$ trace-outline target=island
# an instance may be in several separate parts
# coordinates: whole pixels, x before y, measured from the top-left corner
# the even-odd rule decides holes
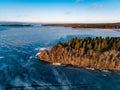
[[[83,67],[92,68],[100,70],[120,70],[120,37],[108,37],[104,38],[100,37],[93,38],[88,37],[84,38],[74,38],[70,39],[68,42],[62,42],[56,43],[58,44],[54,46],[49,49],[47,49],[41,50],[39,56],[38,56],[40,60],[51,63],[55,65],[62,65],[60,64],[67,65],[71,65],[79,67]]]
[[[61,26],[65,27],[78,28],[94,28],[107,29],[120,29],[120,23],[87,23],[89,24],[85,23],[86,24],[82,23],[84,24],[80,23],[82,24],[42,24],[42,26]]]

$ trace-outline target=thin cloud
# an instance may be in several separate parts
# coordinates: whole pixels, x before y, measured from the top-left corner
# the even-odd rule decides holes
[[[90,6],[93,8],[100,8],[104,7],[104,5],[99,3],[95,3]]]
[[[67,15],[71,14],[71,12],[69,11],[64,13]]]

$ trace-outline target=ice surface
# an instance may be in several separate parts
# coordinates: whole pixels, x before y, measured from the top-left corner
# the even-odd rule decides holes
[[[116,37],[116,36],[120,37],[120,32],[113,31],[111,30],[83,29],[76,29],[60,27],[47,27],[35,26],[33,27],[3,27],[7,30],[1,30],[0,33],[0,90],[4,90],[4,88],[11,86],[19,86],[23,85],[27,87],[27,86],[36,85],[46,85],[43,87],[39,87],[39,89],[37,90],[120,90],[120,84],[119,86],[120,80],[120,72],[97,71],[92,69],[79,68],[68,66],[54,66],[50,64],[45,63],[41,61],[36,58],[36,54],[38,55],[39,50],[43,50],[45,49],[50,50],[53,45],[60,41],[66,41],[69,39],[77,36],[82,38],[90,36],[91,37],[100,36],[105,37],[109,36],[112,37]],[[57,84],[58,86],[55,85]]]

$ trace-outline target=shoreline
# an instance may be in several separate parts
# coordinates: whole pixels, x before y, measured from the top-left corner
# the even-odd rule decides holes
[[[41,63],[42,62],[46,64],[49,64],[53,66],[57,66],[60,67],[61,66],[66,67],[79,68],[77,69],[82,68],[88,70],[94,71],[107,72],[112,72],[116,71],[120,72],[120,70],[116,70],[108,69],[98,69],[90,67],[78,66],[70,64],[68,64],[58,63],[58,65],[54,65],[54,62],[50,62],[43,60],[41,60],[39,56],[38,57]]]
[[[79,68],[77,69],[82,68],[88,70],[94,71],[107,72],[112,72],[116,71],[120,72],[120,70],[115,70],[103,69],[99,69],[88,67],[81,66],[77,66],[70,64],[65,64],[59,63],[58,65],[54,65],[54,63],[53,62],[49,62],[44,60],[41,60],[39,57],[40,62],[44,62],[43,63],[51,65],[56,67],[56,66],[60,67],[61,66],[66,67]]]
[[[20,27],[19,26],[25,27],[23,26],[33,26],[35,25],[27,24],[0,24],[0,26],[13,26],[11,27],[15,26],[18,27],[16,26]]]
[[[88,28],[91,29],[114,29],[112,30],[120,29],[120,23],[95,23],[91,24],[87,23],[89,24],[42,24],[42,26],[61,26],[69,28],[75,28],[88,29]]]
[[[113,30],[120,30],[120,28],[117,29],[112,29],[112,28],[72,28],[72,27],[64,27],[64,26],[44,26],[44,27],[64,27],[64,28],[71,28],[77,30],[77,29],[84,29],[85,30],[86,29],[86,30],[89,29],[89,30],[110,30],[113,31]],[[43,26],[43,25],[42,25]]]

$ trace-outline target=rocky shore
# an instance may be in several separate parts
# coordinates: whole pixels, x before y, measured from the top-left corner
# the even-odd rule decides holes
[[[100,69],[100,70],[120,70],[120,50],[119,50],[120,48],[120,38],[109,38],[109,39],[106,38],[106,39],[103,39],[103,38],[91,39],[91,38],[86,38],[86,39],[79,39],[79,38],[77,38],[73,40],[72,38],[71,40],[65,43],[58,43],[57,45],[52,47],[51,50],[47,50],[47,49],[43,50],[40,52],[39,57],[39,59],[47,62],[50,62],[50,63],[59,63],[59,64],[70,64],[70,65],[78,66],[78,67],[88,67],[88,68],[95,68],[95,69]],[[101,42],[101,45],[103,45],[103,46],[101,46],[101,49],[99,49],[99,46],[100,44],[98,46],[97,49],[95,49],[96,48],[94,40],[99,43],[98,40]],[[89,43],[91,42],[92,43],[93,47],[90,47],[90,44],[87,44],[84,46],[84,42],[87,42],[88,43],[89,40],[91,41]],[[80,43],[82,41],[83,44],[81,44],[82,46],[78,45],[78,46],[76,46],[77,44],[76,42]],[[105,45],[105,41],[109,41],[109,42],[107,42],[108,44]],[[113,40],[115,43],[112,43],[111,40]],[[75,41],[76,44],[74,44],[74,46],[72,46]],[[111,42],[111,45],[110,45],[110,42]],[[115,43],[116,43],[116,46],[115,46]],[[87,48],[87,47],[90,47],[90,48]],[[116,40],[115,42],[114,40]],[[109,47],[109,45],[111,46]],[[104,50],[103,50],[104,47]]]

